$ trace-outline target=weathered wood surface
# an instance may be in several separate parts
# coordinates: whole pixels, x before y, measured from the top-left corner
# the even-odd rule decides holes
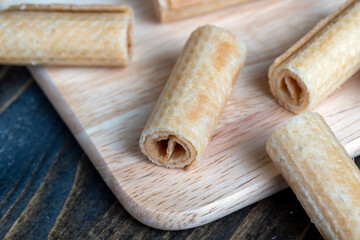
[[[156,22],[151,1],[123,1],[132,6],[135,12],[134,55],[132,64],[125,68],[31,68],[36,79],[93,163],[107,184],[125,208],[140,221],[150,226],[163,229],[183,229],[201,225],[217,219],[277,192],[287,186],[267,156],[263,146],[273,127],[294,116],[275,103],[274,99],[269,92],[267,73],[270,62],[316,24],[315,23],[338,7],[343,1],[308,0],[300,1],[276,0],[256,1],[200,17],[163,25]],[[138,146],[140,133],[151,110],[171,71],[182,47],[191,32],[197,27],[205,24],[215,24],[229,29],[245,41],[248,48],[248,55],[245,67],[234,87],[232,94],[217,126],[212,139],[199,166],[191,171],[175,169],[170,170],[153,165],[141,153]],[[359,73],[316,109],[323,115],[351,155],[358,154],[360,149],[360,117],[358,92],[360,88]]]
[[[120,204],[97,172],[74,138],[25,68],[21,67],[0,67],[0,109],[3,109],[0,118],[0,239],[119,239],[268,239],[322,239],[292,192],[288,189],[233,213],[221,219],[197,228],[180,231],[163,231],[147,227],[130,216]]]

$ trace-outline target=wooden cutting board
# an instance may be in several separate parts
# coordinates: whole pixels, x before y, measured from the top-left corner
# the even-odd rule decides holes
[[[135,12],[135,43],[133,62],[128,68],[52,68],[30,67],[31,72],[87,154],[105,181],[122,204],[134,217],[145,224],[156,228],[173,230],[191,228],[208,223],[286,188],[286,184],[266,154],[264,144],[271,131],[293,115],[277,105],[269,91],[267,75],[268,68],[272,61],[305,33],[313,27],[315,23],[338,7],[344,1],[310,0],[261,0],[191,19],[167,24],[160,24],[156,19],[152,2],[147,0],[123,1],[132,6]],[[246,42],[248,49],[246,65],[236,83],[231,96],[218,124],[201,164],[193,170],[167,169],[153,165],[142,155],[138,146],[138,140],[142,129],[163,87],[186,40],[195,28],[205,24],[212,24],[229,29]],[[350,155],[354,156],[360,154],[360,74],[358,73],[314,110],[323,115]]]

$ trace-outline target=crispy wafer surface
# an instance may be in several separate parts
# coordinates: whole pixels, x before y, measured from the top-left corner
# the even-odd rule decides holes
[[[66,5],[22,5],[15,6],[6,11],[0,12],[0,41],[3,45],[0,49],[0,62],[5,64],[60,65],[76,66],[80,65],[91,66],[124,66],[128,64],[131,56],[132,40],[132,19],[131,8],[124,6],[114,6],[113,10],[109,6],[95,5],[84,6]]]
[[[160,96],[147,122],[140,139],[140,145],[143,152],[149,159],[158,164],[170,167],[184,167],[192,165],[199,161],[211,137],[213,130],[231,92],[234,83],[245,61],[245,49],[243,44],[239,42],[233,34],[226,30],[221,28],[207,25],[198,29],[192,33],[176,63],[171,75]],[[170,148],[175,140],[174,151]]]
[[[268,140],[266,145],[266,149],[272,160],[294,192],[304,208],[323,236],[327,239],[360,239],[360,171],[334,134],[321,116],[316,113],[304,113],[290,120],[282,126],[276,129]]]

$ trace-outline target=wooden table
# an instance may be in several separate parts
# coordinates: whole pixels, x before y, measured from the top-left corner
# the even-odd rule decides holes
[[[126,212],[100,177],[87,157],[33,79],[25,67],[0,66],[0,239],[119,239],[231,239],[322,239],[292,192],[288,189],[207,225],[193,229],[170,232],[153,229],[141,224]],[[360,162],[359,156],[356,160]]]

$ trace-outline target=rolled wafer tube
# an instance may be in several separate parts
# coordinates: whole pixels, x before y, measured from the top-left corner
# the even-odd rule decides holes
[[[283,54],[276,59],[269,69],[269,82],[271,91],[280,104],[292,112],[297,114],[311,110],[315,106],[338,88],[360,68],[360,0],[348,1],[335,12],[321,21],[308,33]]]
[[[194,17],[192,16],[200,15],[221,9],[235,5],[251,1],[252,0],[154,0],[155,5],[157,14],[161,22],[166,22],[179,20],[185,18]]]
[[[0,63],[21,65],[26,64],[81,66],[124,66],[130,63],[132,44],[132,11],[130,7],[121,5],[19,5],[11,7],[7,10],[0,12]]]
[[[276,129],[269,138],[266,144],[266,150],[272,160],[294,192],[304,208],[325,239],[339,239],[356,240],[360,239],[360,173],[358,168],[324,120],[318,113],[305,113],[291,119],[284,125]]]
[[[203,153],[210,140],[213,130],[231,92],[233,86],[243,66],[245,59],[245,45],[237,40],[235,36],[227,30],[217,27],[207,25],[199,28],[192,33],[180,55],[170,76],[142,132],[139,142],[142,152],[153,162],[162,166],[171,167],[187,168],[192,166],[201,159]]]

